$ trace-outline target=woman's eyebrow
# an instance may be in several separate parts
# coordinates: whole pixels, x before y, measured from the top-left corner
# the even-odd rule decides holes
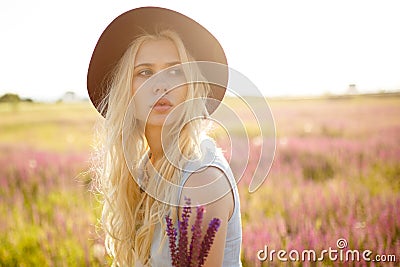
[[[152,67],[158,64],[148,63],[142,63],[140,64],[139,64],[133,67],[136,68],[134,69],[141,67]],[[180,64],[182,63],[179,61],[173,61],[175,62],[170,62],[162,64],[165,66],[168,67]]]
[[[141,63],[143,64],[139,64],[133,67],[136,68],[134,69],[141,67],[146,67],[153,66],[153,64],[147,63]]]
[[[182,63],[180,61],[176,61],[174,62],[166,63],[166,64],[168,67],[180,64]]]

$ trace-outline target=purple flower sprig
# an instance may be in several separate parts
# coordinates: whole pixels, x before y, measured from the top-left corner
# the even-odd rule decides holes
[[[191,228],[192,236],[189,249],[188,248],[188,227],[191,210],[190,205],[191,203],[189,198],[185,198],[186,205],[184,206],[182,214],[182,220],[178,220],[178,230],[173,226],[171,218],[167,214],[166,219],[167,227],[166,231],[169,238],[169,243],[172,265],[176,267],[198,267],[203,266],[213,243],[216,233],[220,226],[221,221],[217,218],[213,218],[210,222],[207,230],[202,241],[202,227],[203,215],[206,209],[202,206],[197,207],[196,219]],[[177,242],[177,237],[179,234],[178,245]]]
[[[190,266],[189,262],[189,258],[187,254],[188,238],[188,229],[189,219],[191,212],[190,204],[191,204],[190,200],[189,198],[185,198],[186,206],[184,206],[182,213],[182,221],[178,221],[179,236],[178,249],[178,260],[180,264],[180,266]]]
[[[206,257],[208,256],[208,253],[214,240],[215,235],[217,231],[220,226],[220,222],[222,222],[217,218],[213,218],[210,222],[205,236],[202,242],[201,247],[200,253],[198,259],[199,257],[199,262],[198,266],[200,266],[204,265]]]
[[[198,208],[197,206],[197,214],[195,222],[193,226],[192,227],[192,237],[190,245],[189,256],[189,262],[191,262],[191,266],[199,266],[199,257],[201,249],[201,243],[198,241],[201,240],[202,234],[202,228],[201,226],[203,218],[203,214],[205,210],[203,206],[199,206]]]
[[[173,227],[172,221],[170,217],[168,216],[166,217],[167,227],[167,234],[169,238],[169,245],[171,253],[172,259],[172,264],[173,266],[177,266],[178,263],[177,252],[176,242],[177,232],[176,228]]]

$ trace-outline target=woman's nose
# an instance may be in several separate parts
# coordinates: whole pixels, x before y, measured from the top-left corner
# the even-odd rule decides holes
[[[168,92],[166,91],[170,88],[168,88],[168,84],[165,82],[160,81],[156,83],[155,83],[153,88],[153,92],[154,94],[158,94]]]

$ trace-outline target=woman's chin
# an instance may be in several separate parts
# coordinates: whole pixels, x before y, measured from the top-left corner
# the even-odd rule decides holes
[[[146,122],[146,125],[150,126],[154,126],[163,127],[170,125],[173,123],[173,119],[171,119],[171,117],[166,116],[169,114],[153,114],[155,115],[151,115]]]

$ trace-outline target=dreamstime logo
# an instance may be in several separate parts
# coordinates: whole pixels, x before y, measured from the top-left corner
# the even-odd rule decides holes
[[[275,153],[275,125],[271,110],[265,98],[254,84],[244,75],[234,69],[220,63],[201,61],[184,63],[169,67],[153,75],[142,84],[135,92],[125,113],[122,130],[122,134],[124,149],[124,155],[127,165],[131,166],[136,162],[131,148],[135,145],[133,138],[133,131],[140,131],[144,133],[146,122],[151,118],[151,105],[146,105],[140,100],[154,90],[154,86],[161,81],[169,87],[164,94],[158,95],[154,103],[176,88],[202,83],[208,83],[212,90],[212,95],[223,95],[226,87],[226,94],[234,97],[235,101],[219,101],[217,97],[210,97],[205,100],[200,98],[189,99],[178,105],[168,113],[163,126],[162,137],[163,148],[171,134],[164,127],[166,122],[180,115],[188,106],[200,107],[199,102],[204,103],[211,115],[192,118],[188,118],[182,123],[181,128],[195,120],[207,120],[225,133],[224,137],[228,142],[230,161],[235,163],[235,178],[238,183],[245,173],[251,157],[253,171],[248,190],[252,193],[256,191],[266,179],[272,164]],[[157,187],[163,186],[163,192],[178,192],[182,190],[181,186],[170,182],[160,174],[156,175]],[[143,187],[146,192],[159,201],[173,205],[177,203],[169,203],[168,198],[156,188],[150,188]],[[179,167],[179,160],[169,154],[168,150],[164,149],[164,154],[172,165],[186,172],[185,167]],[[209,154],[217,151],[205,139],[201,145]],[[191,192],[198,190],[206,192],[214,187],[214,182],[204,186],[196,188],[190,188]],[[185,75],[184,79],[171,78],[171,73],[175,74],[178,67]],[[137,169],[129,168],[136,181],[140,186],[141,181],[137,180]],[[247,101],[245,96],[258,97],[256,103]],[[257,139],[257,151],[251,151],[251,145]],[[248,124],[251,124],[252,130],[251,135],[248,131]],[[229,84],[225,84],[229,73]],[[144,123],[133,123],[138,119]],[[208,203],[219,198],[210,199]],[[195,72],[200,69],[201,75]],[[234,138],[239,135],[245,138]],[[214,157],[210,157],[210,165]]]
[[[347,240],[343,238],[339,238],[337,241],[337,248],[342,249],[346,248],[348,245]]]
[[[269,249],[267,245],[262,249],[257,252],[257,259],[260,261],[268,261],[272,262],[276,260],[284,262],[290,261],[292,262],[296,262],[312,261],[310,262],[323,261],[329,259],[330,261],[337,262],[335,261],[344,262],[355,261],[359,262],[362,260],[366,262],[396,262],[396,255],[375,255],[375,257],[372,257],[373,252],[370,250],[364,250],[360,251],[355,249],[347,249],[348,245],[347,240],[343,238],[339,238],[336,243],[337,250],[330,247],[328,249],[324,249],[319,253],[312,249],[301,250],[301,251],[295,249],[289,250],[291,251]]]

